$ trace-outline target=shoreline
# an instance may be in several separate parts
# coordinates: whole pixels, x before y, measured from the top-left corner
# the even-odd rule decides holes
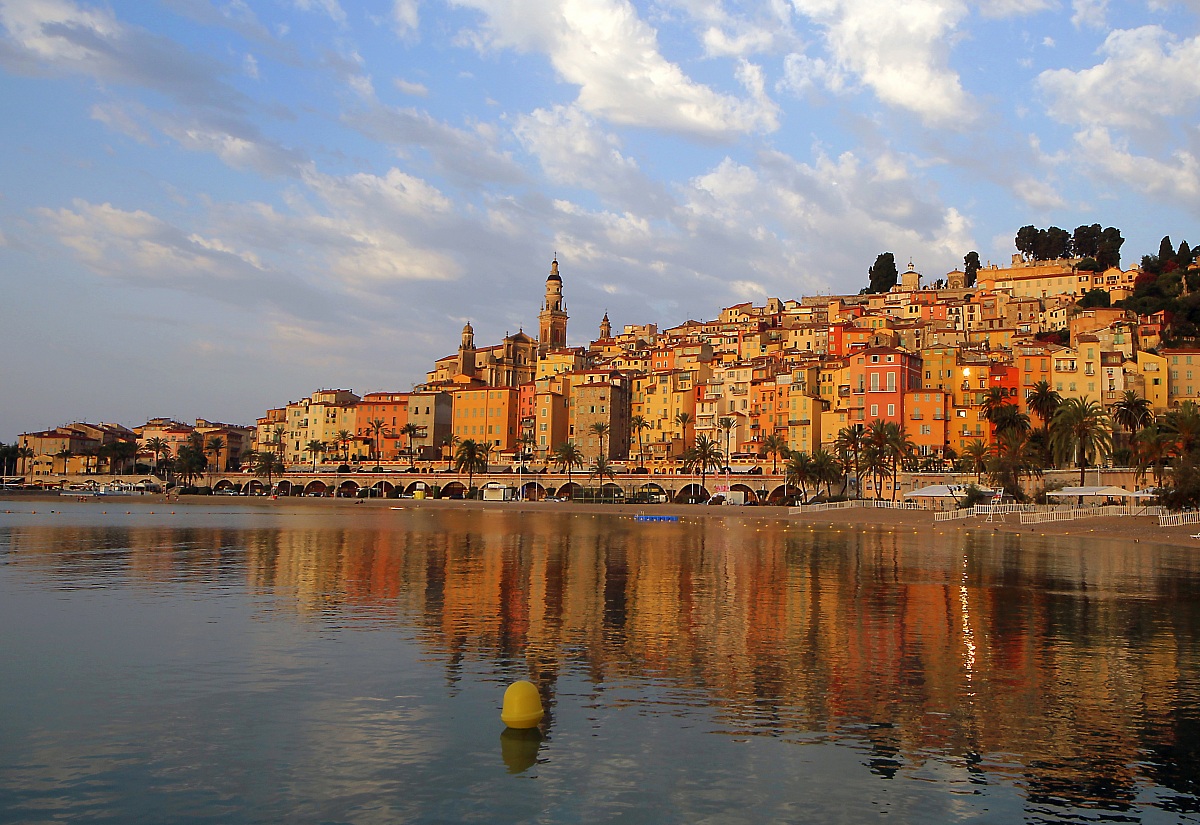
[[[43,493],[16,493],[8,491],[0,497],[0,516],[25,502],[59,502],[107,504],[140,503],[192,508],[230,503],[249,508],[269,510],[284,507],[300,507],[306,510],[323,508],[345,514],[359,510],[410,509],[449,510],[464,509],[601,514],[624,516],[645,515],[672,516],[689,521],[700,519],[754,519],[791,524],[841,527],[852,524],[911,529],[920,533],[965,532],[982,530],[1028,536],[1078,536],[1098,533],[1105,539],[1200,549],[1200,540],[1191,536],[1200,533],[1200,525],[1160,527],[1155,516],[1093,517],[1073,521],[1021,525],[1014,513],[988,522],[983,516],[944,522],[933,521],[934,510],[895,510],[880,508],[852,508],[800,515],[789,515],[788,508],[771,506],[656,504],[651,505],[556,502],[489,502],[474,500],[432,499],[351,499],[296,497],[279,498],[257,497],[184,496],[167,499],[162,493],[78,501],[74,497]]]

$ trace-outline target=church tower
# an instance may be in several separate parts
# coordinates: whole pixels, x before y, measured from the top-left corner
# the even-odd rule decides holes
[[[458,374],[474,377],[476,368],[475,359],[475,349],[473,333],[473,328],[469,322],[463,327],[461,342],[458,353],[458,359],[457,370]]]
[[[611,338],[611,324],[607,314],[607,311],[605,313],[599,327],[600,337],[602,339],[607,339]]]
[[[562,281],[558,271],[558,263],[556,257],[552,262],[550,273],[546,282],[544,303],[539,318],[538,356],[543,357],[549,350],[564,348],[566,344],[566,332],[568,316],[564,309],[562,293]]]

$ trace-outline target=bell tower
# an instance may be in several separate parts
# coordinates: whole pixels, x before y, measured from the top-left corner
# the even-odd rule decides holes
[[[606,339],[611,338],[611,324],[607,314],[606,311],[599,326],[600,339]]]
[[[475,355],[476,356],[473,333],[473,329],[469,321],[463,328],[461,341],[458,354],[458,374],[474,377],[476,372]]]
[[[558,269],[558,263],[555,255],[546,283],[544,303],[539,318],[538,356],[543,357],[549,350],[564,348],[566,344],[566,332],[568,316],[564,309],[562,291],[563,285]]]

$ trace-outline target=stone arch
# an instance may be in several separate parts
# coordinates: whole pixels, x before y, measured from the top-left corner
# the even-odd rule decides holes
[[[546,496],[546,489],[539,483],[535,481],[527,481],[522,485],[520,494],[521,500],[534,501],[542,501]]]
[[[455,480],[448,483],[442,489],[442,498],[465,498],[467,491],[466,486],[460,481]]]
[[[252,479],[246,486],[250,495],[263,495],[267,493],[266,483],[259,479]]]
[[[304,495],[308,496],[316,494],[325,495],[329,493],[329,487],[323,481],[316,479],[312,479],[304,488]]]
[[[676,495],[674,501],[676,503],[703,503],[709,499],[710,495],[706,488],[698,483],[693,482],[683,486]]]
[[[748,502],[752,501],[759,504],[759,496],[749,485],[742,483],[734,483],[730,485],[730,491],[733,492],[738,491],[744,493],[746,501]]]
[[[275,488],[275,494],[282,496],[291,496],[293,493],[293,483],[285,478],[276,483]]]
[[[406,495],[413,495],[418,491],[425,491],[428,495],[429,489],[429,485],[423,481],[414,481],[403,488],[403,493]]]
[[[583,488],[576,482],[572,481],[562,484],[556,491],[555,495],[560,498],[574,498],[577,491]]]
[[[787,491],[788,489],[786,485],[779,485],[770,492],[767,497],[766,503],[775,505],[779,505],[783,504],[787,497]]]
[[[352,498],[357,496],[359,492],[359,485],[353,480],[346,480],[340,484],[337,490],[337,496],[342,497],[347,497]]]
[[[214,487],[214,492],[226,491],[227,490],[232,490],[240,492],[240,486],[227,479],[222,479],[216,483]]]
[[[602,497],[606,500],[621,502],[625,501],[625,491],[620,485],[612,481],[602,484],[600,489]]]

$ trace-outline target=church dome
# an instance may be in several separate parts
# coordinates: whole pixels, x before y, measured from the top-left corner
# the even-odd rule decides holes
[[[558,263],[556,257],[552,262],[550,273],[546,281],[557,281],[561,283],[561,278],[558,271]]]

